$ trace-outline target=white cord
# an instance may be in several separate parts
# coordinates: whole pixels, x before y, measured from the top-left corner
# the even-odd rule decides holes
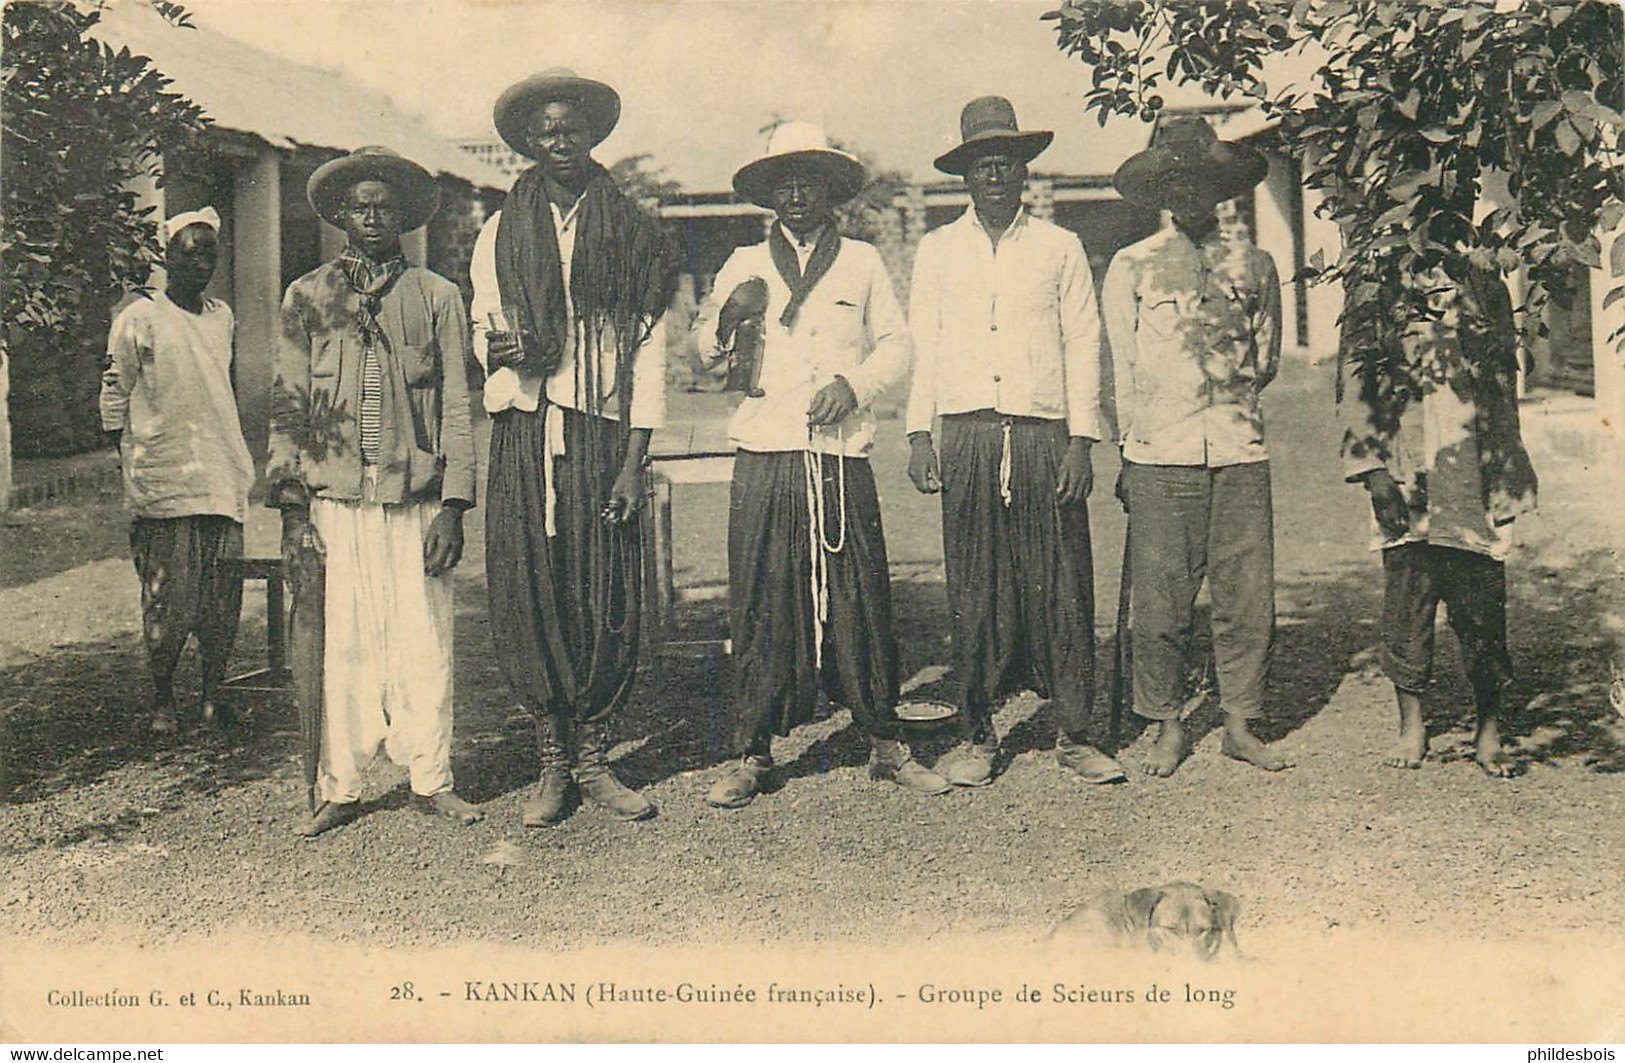
[[[1007,509],[1012,503],[1011,479],[1012,475],[1011,434],[1011,425],[1008,419],[1002,422],[1002,448],[999,469],[1000,490],[1003,504]]]
[[[811,566],[811,587],[814,603],[815,668],[821,672],[823,632],[828,619],[828,554],[837,554],[844,550],[847,535],[846,486],[844,450],[844,429],[840,429],[841,453],[837,454],[838,535],[833,545],[827,534],[828,523],[824,491],[822,485],[822,455],[813,448],[813,430],[809,428],[808,448],[803,452],[809,519],[809,543]]]

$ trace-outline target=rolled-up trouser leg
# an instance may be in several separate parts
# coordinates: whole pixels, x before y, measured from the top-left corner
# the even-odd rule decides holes
[[[1458,639],[1464,667],[1480,709],[1492,708],[1501,691],[1513,681],[1513,668],[1507,644],[1505,564],[1484,554],[1429,544],[1440,576],[1439,586],[1447,611],[1447,618]]]
[[[1435,644],[1435,622],[1440,595],[1434,573],[1433,548],[1425,543],[1408,543],[1385,548],[1382,553],[1384,573],[1383,625],[1384,665],[1387,676],[1399,691],[1418,695],[1425,692],[1431,677]]]

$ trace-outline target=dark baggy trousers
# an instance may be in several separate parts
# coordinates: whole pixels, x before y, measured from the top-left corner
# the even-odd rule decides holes
[[[1435,622],[1439,602],[1445,602],[1449,624],[1456,633],[1465,670],[1477,698],[1483,703],[1512,681],[1513,671],[1507,644],[1505,564],[1488,556],[1465,550],[1425,543],[1406,543],[1383,550],[1385,582],[1383,617],[1386,673],[1398,690],[1419,695],[1429,686],[1434,658]]]
[[[199,646],[204,689],[211,692],[222,677],[238,630],[242,599],[241,561],[244,548],[243,525],[231,518],[212,514],[171,518],[136,518],[129,529],[133,564],[140,578],[144,637],[150,669],[156,681],[167,683],[172,677],[189,636],[195,635]]]
[[[814,532],[805,452],[741,452],[737,454],[732,482],[728,537],[732,650],[736,669],[735,714],[729,752],[767,754],[772,734],[787,735],[797,725],[815,720],[820,687],[830,701],[849,708],[857,725],[872,737],[893,738],[899,733],[894,712],[899,686],[899,658],[893,625],[888,563],[877,493],[868,460],[814,455],[824,502],[825,621],[820,625],[812,548]],[[820,670],[818,631],[822,627]]]
[[[1193,665],[1195,602],[1204,577],[1209,583],[1212,602],[1212,637],[1221,706],[1225,713],[1245,718],[1260,717],[1274,626],[1273,525],[1269,468],[1267,461],[1218,467],[1132,464],[1128,472],[1131,537],[1134,712],[1153,721],[1176,718],[1186,697],[1186,679]]]
[[[1092,741],[1095,656],[1093,572],[1087,504],[1058,505],[1055,490],[1068,439],[1064,421],[1009,417],[988,410],[942,417],[940,460],[945,567],[952,622],[954,677],[964,738],[981,743],[992,738],[991,707],[1003,696],[1028,688],[1055,703],[1059,728],[1078,741]]]
[[[486,512],[486,565],[492,632],[498,665],[519,700],[535,717],[553,716],[577,723],[599,723],[624,705],[633,688],[639,647],[642,509],[626,525],[608,526],[600,519],[624,455],[616,422],[567,410],[564,415],[565,454],[554,459],[556,536],[546,535],[545,434],[543,413],[508,409],[493,416]]]

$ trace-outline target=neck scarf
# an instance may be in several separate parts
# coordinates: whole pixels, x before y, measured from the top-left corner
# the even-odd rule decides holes
[[[835,262],[839,249],[841,239],[836,225],[830,221],[825,224],[807,264],[805,275],[801,269],[799,259],[781,225],[775,225],[768,239],[770,255],[776,268],[790,290],[791,296],[780,316],[780,323],[787,328],[792,327],[806,298]]]
[[[347,245],[340,255],[337,261],[351,289],[357,293],[359,300],[356,323],[364,345],[387,347],[387,341],[377,317],[382,297],[407,268],[407,261],[399,251],[383,261],[375,262],[353,247]]]
[[[609,173],[594,162],[578,210],[570,278],[563,277],[558,239],[541,166],[533,166],[518,178],[503,207],[497,234],[497,277],[502,304],[515,308],[520,318],[517,327],[538,338],[541,366],[547,374],[559,364],[578,324],[583,351],[598,351],[600,338],[612,329],[616,352],[614,389],[623,427],[628,424],[631,396],[631,372],[637,352],[669,305],[675,284],[677,260],[657,220],[641,212],[619,190]],[[596,358],[583,357],[577,363],[590,413],[597,414],[601,395]],[[567,282],[574,322],[565,316]]]

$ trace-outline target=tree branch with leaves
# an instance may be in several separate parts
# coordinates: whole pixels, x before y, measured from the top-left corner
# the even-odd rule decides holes
[[[1196,85],[1218,98],[1251,101],[1272,121],[1279,148],[1300,162],[1306,184],[1325,193],[1323,213],[1340,226],[1342,251],[1335,264],[1311,263],[1310,275],[1342,282],[1348,296],[1344,330],[1391,329],[1430,316],[1426,287],[1413,281],[1439,272],[1459,282],[1471,268],[1509,271],[1528,266],[1530,316],[1535,318],[1551,291],[1564,289],[1572,265],[1601,266],[1599,231],[1613,230],[1625,216],[1621,169],[1625,48],[1621,6],[1602,0],[1450,5],[1390,0],[1237,0],[1223,3],[1176,0],[1070,0],[1042,17],[1055,23],[1059,48],[1093,67],[1085,104],[1104,124],[1112,114],[1154,119],[1164,106],[1159,88]],[[1486,212],[1478,206],[1492,172],[1504,178],[1510,201]],[[1289,64],[1313,70],[1303,81],[1272,87],[1265,76]],[[1625,239],[1611,247],[1612,275],[1625,277]],[[1607,294],[1608,305],[1625,297],[1622,284]]]

